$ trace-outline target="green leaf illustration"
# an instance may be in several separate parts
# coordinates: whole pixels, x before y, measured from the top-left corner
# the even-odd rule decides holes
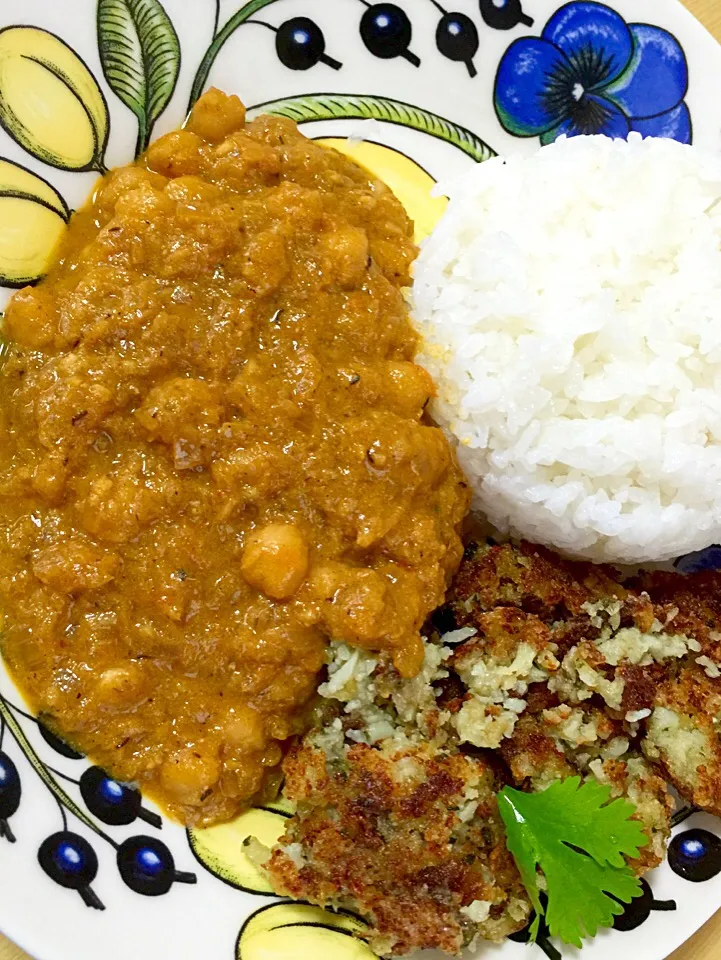
[[[98,44],[103,70],[109,85],[122,102],[137,116],[139,129],[135,155],[147,148],[155,122],[165,109],[173,94],[179,74],[181,53],[177,34],[172,23],[159,0],[98,0],[97,15]]]
[[[218,18],[216,13],[214,37],[200,64],[193,82],[188,107],[189,112],[204,90],[210,71],[220,51],[230,36],[254,14],[278,0],[248,0],[226,23],[218,32]]]
[[[249,111],[249,118],[265,113],[287,117],[299,123],[303,123],[333,119],[373,119],[414,129],[455,146],[477,162],[482,162],[496,155],[492,148],[471,131],[449,120],[421,108],[396,100],[374,96],[335,94],[317,94],[270,101],[256,106]]]

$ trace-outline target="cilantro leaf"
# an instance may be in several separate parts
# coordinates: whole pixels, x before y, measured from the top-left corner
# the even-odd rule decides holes
[[[610,788],[594,781],[582,783],[578,776],[554,783],[542,793],[528,794],[506,786],[498,795],[499,809],[507,830],[507,845],[515,860],[536,914],[530,933],[534,941],[544,912],[551,935],[581,948],[583,937],[594,937],[599,928],[613,925],[613,917],[623,912],[623,905],[642,893],[640,881],[626,864],[624,857],[636,858],[648,839],[638,822],[629,819],[635,811],[634,805],[623,799],[610,800]],[[541,902],[538,881],[538,867],[545,876],[548,901],[545,912]]]

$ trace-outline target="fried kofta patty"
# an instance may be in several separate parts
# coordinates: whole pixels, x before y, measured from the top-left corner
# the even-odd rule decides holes
[[[665,856],[674,805],[668,784],[697,806],[721,815],[721,630],[721,576],[684,577],[658,574],[625,580],[612,569],[565,561],[541,547],[471,545],[444,607],[434,617],[424,642],[424,666],[414,679],[401,678],[388,656],[332,644],[319,722],[285,762],[286,791],[298,808],[278,846],[263,859],[278,892],[318,903],[353,908],[371,921],[370,943],[378,952],[402,954],[421,948],[437,948],[453,954],[477,938],[496,940],[525,926],[530,908],[505,841],[494,794],[507,782],[532,793],[572,775],[607,785],[611,796],[629,800],[649,842],[629,864],[639,875],[658,865]]]
[[[530,907],[512,857],[508,851],[495,795],[502,785],[492,767],[479,758],[436,751],[429,745],[417,745],[400,740],[386,740],[379,746],[357,743],[340,759],[330,763],[327,752],[307,741],[286,760],[287,793],[298,802],[298,814],[290,822],[281,846],[275,849],[267,867],[278,893],[324,905],[344,905],[369,918],[373,925],[371,944],[378,952],[400,955],[419,948],[440,949],[454,956],[477,936],[497,942],[526,925]]]

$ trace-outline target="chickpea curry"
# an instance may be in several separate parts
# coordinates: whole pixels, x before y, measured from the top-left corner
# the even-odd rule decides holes
[[[3,617],[2,652],[20,687],[46,724],[121,780],[135,782],[189,825],[228,819],[276,783],[284,742],[304,729],[329,639],[390,653],[400,674],[412,677],[423,661],[419,627],[442,598],[461,556],[459,527],[469,504],[466,486],[442,432],[423,420],[433,381],[413,360],[417,345],[402,293],[415,255],[411,222],[389,189],[343,155],[307,140],[289,120],[264,116],[247,123],[242,102],[212,89],[198,102],[185,128],[160,138],[136,163],[105,176],[88,205],[72,218],[57,264],[37,287],[17,292],[5,315],[7,354],[0,379],[0,414],[6,439],[0,448],[0,603]]]

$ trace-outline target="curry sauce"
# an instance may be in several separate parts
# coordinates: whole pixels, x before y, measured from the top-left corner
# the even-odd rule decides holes
[[[7,358],[0,379],[0,414],[6,438],[0,450],[0,599],[4,620],[2,650],[18,684],[48,725],[120,779],[135,782],[188,824],[230,818],[271,782],[287,739],[302,729],[329,639],[391,653],[398,671],[412,676],[423,660],[419,628],[440,601],[462,554],[458,530],[468,504],[466,485],[442,433],[423,420],[433,382],[413,361],[417,345],[402,293],[416,252],[409,219],[389,189],[343,155],[308,140],[286,119],[262,117],[247,124],[240,100],[211,90],[197,104],[185,128],[161,138],[134,164],[105,176],[88,205],[73,217],[56,266],[36,288],[18,291],[6,313]]]

